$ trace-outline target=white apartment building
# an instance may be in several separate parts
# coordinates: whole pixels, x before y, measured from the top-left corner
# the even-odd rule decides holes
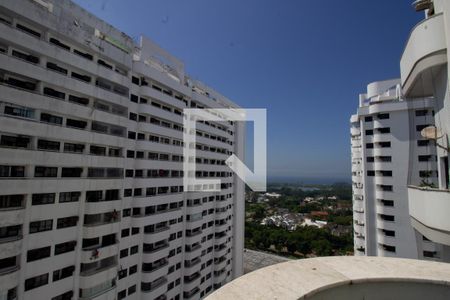
[[[436,152],[428,140],[424,140],[420,135],[421,129],[434,124],[433,100],[428,98],[419,98],[409,101],[403,101],[399,79],[370,83],[367,88],[367,93],[360,95],[358,112],[351,117],[352,168],[354,224],[354,237],[355,255],[381,256],[411,258],[424,258],[439,259],[443,248],[417,235],[420,247],[416,247],[416,233],[411,225],[408,206],[408,194],[407,189],[408,181],[412,179],[425,185],[437,184],[436,169]],[[417,171],[408,175],[409,161],[417,162]],[[416,124],[412,128],[409,124]]]
[[[422,234],[431,240],[442,245],[443,249],[443,260],[450,261],[450,217],[449,168],[448,161],[450,124],[449,73],[448,65],[449,55],[448,51],[450,44],[450,2],[446,0],[423,0],[416,3],[417,10],[425,10],[425,19],[416,25],[412,30],[400,61],[401,81],[403,92],[409,102],[422,97],[432,97],[434,100],[436,143],[433,137],[430,142],[437,153],[437,184],[433,186],[423,186],[413,176],[419,168],[416,161],[410,161],[410,178],[408,190],[409,206],[409,212],[412,224],[416,231]]]
[[[0,2],[0,300],[55,299],[200,299],[242,273],[244,218],[244,190],[242,181],[234,175],[225,163],[230,154],[243,155],[244,128],[242,124],[226,120],[222,122],[197,122],[196,145],[183,145],[183,110],[187,108],[236,108],[235,104],[202,83],[191,79],[185,74],[183,63],[142,36],[139,43],[68,0],[5,0]],[[221,179],[220,192],[183,192],[183,146],[196,147],[196,177]]]

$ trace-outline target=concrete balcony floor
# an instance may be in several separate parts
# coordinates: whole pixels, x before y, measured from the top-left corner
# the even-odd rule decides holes
[[[383,299],[416,300],[429,298],[435,300],[442,299],[450,299],[450,264],[407,259],[379,257],[347,257],[329,257],[295,260],[270,266],[247,274],[229,283],[206,298],[208,300],[237,299],[287,299],[338,300]]]

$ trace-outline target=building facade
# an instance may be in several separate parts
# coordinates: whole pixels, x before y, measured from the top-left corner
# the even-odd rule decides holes
[[[222,122],[198,122],[196,129],[196,143],[188,146],[183,143],[183,110],[187,108],[237,108],[235,104],[200,82],[190,79],[184,72],[184,64],[143,36],[138,43],[68,0],[9,0],[0,2],[0,299],[200,299],[242,273],[244,198],[243,184],[224,163],[231,153],[243,157],[244,126],[226,119]],[[183,186],[183,153],[183,147],[196,147],[196,177],[221,179],[220,192],[185,192]]]
[[[379,256],[440,260],[442,256],[442,247],[428,240],[414,230],[410,221],[408,201],[408,184],[410,180],[431,186],[437,184],[437,174],[436,151],[429,141],[421,137],[420,133],[423,128],[434,125],[434,103],[432,98],[417,98],[409,101],[403,100],[399,79],[370,83],[367,88],[367,93],[360,95],[359,112],[351,117],[352,168],[354,223],[354,243],[356,255]],[[410,161],[416,162],[416,170],[408,175]]]
[[[416,231],[431,240],[442,245],[443,249],[442,255],[445,261],[450,261],[450,222],[448,216],[450,212],[449,173],[448,155],[450,146],[448,136],[450,132],[449,71],[448,67],[449,55],[448,51],[450,44],[450,2],[443,0],[416,1],[416,10],[425,12],[425,18],[412,29],[400,61],[401,81],[403,92],[409,101],[413,101],[418,98],[425,97],[432,97],[434,101],[435,120],[434,135],[428,136],[430,144],[434,147],[437,155],[437,183],[432,186],[424,186],[412,177],[409,182],[408,192],[409,204],[409,211],[411,222]],[[411,161],[409,173],[413,175],[418,171],[417,162]]]

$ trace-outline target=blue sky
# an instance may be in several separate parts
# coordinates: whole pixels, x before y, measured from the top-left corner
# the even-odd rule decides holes
[[[356,110],[359,93],[364,92],[367,84],[373,81],[399,77],[399,60],[410,30],[422,18],[422,14],[415,12],[411,6],[412,0],[349,0],[345,1],[325,0],[245,0],[140,0],[74,0],[79,4],[94,14],[133,37],[146,35],[184,62],[188,73],[193,77],[201,80],[245,108],[266,108],[268,115],[268,172],[270,177],[288,177],[350,180],[350,158],[349,117]]]

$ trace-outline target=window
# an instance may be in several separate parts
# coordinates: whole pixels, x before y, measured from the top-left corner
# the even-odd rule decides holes
[[[12,226],[0,227],[0,239],[7,239],[15,237],[16,238],[22,235],[22,225],[14,225]]]
[[[366,162],[374,162],[374,157],[370,156],[367,156],[366,158]]]
[[[115,190],[106,190],[105,195],[105,200],[108,201],[119,200],[120,198],[120,191],[117,189],[113,189]]]
[[[123,258],[128,256],[128,248],[124,249],[123,248],[120,252],[120,258]]]
[[[392,200],[386,200],[382,199],[380,200],[381,202],[384,206],[393,207],[394,205],[394,201]]]
[[[14,256],[6,258],[3,259],[0,259],[0,271],[2,271],[6,269],[15,268],[18,266],[17,260],[18,262],[18,257]]]
[[[81,197],[81,192],[61,192],[59,195],[59,203],[70,202],[75,202],[79,201],[80,195]]]
[[[18,194],[20,195],[1,195],[0,198],[0,209],[6,209],[17,208],[21,208],[23,205],[24,195],[22,195]]]
[[[69,266],[53,272],[53,282],[64,279],[64,278],[71,277],[73,274],[75,270],[75,266]]]
[[[424,109],[422,110],[416,110],[415,112],[415,116],[426,116],[428,114],[428,110]]]
[[[136,132],[130,131],[128,133],[128,138],[131,139],[136,139]]]
[[[80,74],[72,71],[71,76],[73,78],[89,83],[91,82],[91,77],[89,76]]]
[[[367,135],[373,135],[373,131],[371,128],[370,130],[366,130],[365,133]]]
[[[137,245],[130,248],[130,255],[132,255],[138,252],[138,246]]]
[[[62,122],[63,118],[58,116],[53,115],[46,113],[41,113],[40,120],[42,122],[44,122],[52,124],[62,125]]]
[[[132,227],[132,235],[138,234],[139,232],[139,227]]]
[[[374,148],[374,144],[372,143],[366,143],[366,147],[367,149],[371,149]]]
[[[138,85],[140,85],[140,81],[138,77],[132,76],[132,83]]]
[[[70,241],[66,242],[58,244],[55,245],[54,255],[57,255],[73,251],[75,250],[76,242],[77,241]]]
[[[48,69],[61,73],[65,75],[67,75],[68,72],[67,69],[63,68],[59,66],[55,63],[49,62],[48,61],[46,65]]]
[[[25,32],[26,33],[38,38],[42,37],[41,36],[41,34],[37,31],[19,23],[17,23],[15,27]]]
[[[79,153],[83,153],[84,149],[85,146],[82,144],[64,143],[64,152]]]
[[[383,244],[381,245],[384,250],[390,252],[396,252],[396,248],[395,246],[385,245]]]
[[[418,146],[421,147],[428,146],[430,144],[430,140],[418,140],[417,143]]]
[[[129,119],[133,121],[137,121],[137,114],[135,113],[130,112],[129,115]]]
[[[378,189],[382,191],[387,191],[392,192],[393,190],[393,186],[391,185],[377,185]]]
[[[382,162],[390,162],[392,161],[392,157],[390,156],[378,156],[377,159],[378,160]]]
[[[29,81],[29,79],[25,79],[11,76],[9,74],[9,77],[5,80],[4,81],[5,83],[18,88],[21,89],[25,89],[31,91],[37,90],[36,89],[37,83],[34,81]],[[5,113],[7,113],[7,107],[5,107]]]
[[[34,233],[52,230],[53,222],[52,218],[48,220],[46,220],[30,222],[29,233]]]
[[[377,131],[380,133],[385,134],[390,133],[390,129],[389,127],[386,127],[382,128],[377,128]]]
[[[122,299],[126,298],[126,289],[125,289],[121,291],[120,291],[117,296],[117,298],[118,300],[122,300]]]
[[[425,128],[431,126],[427,124],[422,124],[424,125],[418,125],[416,126],[416,130],[419,132],[423,130]]]
[[[378,119],[389,119],[390,117],[389,113],[381,113],[377,115]]]
[[[129,275],[133,274],[137,272],[137,265],[133,265],[135,266],[131,266],[129,269]]]
[[[78,55],[89,60],[93,60],[93,56],[91,54],[84,52],[81,51],[76,49],[73,49],[73,52]]]
[[[49,246],[45,247],[39,248],[36,249],[30,250],[27,252],[27,262],[29,262],[39,260],[45,258],[50,257],[50,255],[51,247]]]
[[[37,148],[40,150],[46,150],[55,151],[59,151],[60,147],[60,142],[51,141],[47,140],[43,140],[39,139],[38,142]]]
[[[54,38],[50,38],[49,41],[51,43],[59,47],[64,49],[65,50],[70,51],[70,47],[65,44]]]
[[[137,103],[138,103],[138,96],[137,96],[133,94],[131,94],[130,97],[130,101]]]
[[[103,147],[91,145],[90,148],[90,154],[105,156],[106,154],[106,147]]]
[[[126,217],[131,216],[131,208],[126,208],[128,209],[123,209],[122,214],[123,217]]]
[[[124,189],[124,197],[131,197],[133,193],[133,190],[131,189]]]
[[[118,278],[119,280],[127,276],[128,270],[126,269],[122,269],[124,270],[119,270],[118,273]]]
[[[89,100],[88,98],[80,97],[72,95],[69,95],[68,99],[70,103],[71,102],[76,103],[82,105],[87,105],[89,104]]]
[[[16,287],[9,289],[7,292],[6,296],[6,300],[14,300],[18,299],[17,296],[17,287]]]
[[[2,135],[0,140],[0,144],[1,146],[12,147],[23,148],[27,148],[29,147],[30,139],[29,137],[18,136],[14,136]]]
[[[55,203],[55,193],[43,193],[39,194],[33,194],[32,197],[32,205],[36,205],[51,204]]]
[[[119,148],[109,148],[109,156],[114,157],[120,157],[121,155],[121,149]]]
[[[380,175],[384,177],[392,177],[392,171],[390,171],[382,170],[377,172],[379,172],[379,176]]]
[[[425,162],[430,161],[432,160],[432,156],[430,155],[419,155],[418,157],[418,161],[421,162]]]
[[[387,148],[391,147],[391,142],[379,142],[378,144],[380,148]]]
[[[42,286],[47,284],[48,282],[48,273],[46,274],[44,274],[33,277],[25,280],[25,291],[26,291]]]
[[[437,256],[436,257],[437,252],[435,251],[423,251],[423,256],[425,257],[432,258],[436,258]]]
[[[61,218],[57,219],[57,229],[59,229],[76,226],[78,221],[78,216],[73,216],[69,217]]]
[[[134,285],[128,288],[128,295],[134,294],[136,291],[136,285]]]
[[[153,160],[158,160],[158,154],[156,153],[149,152],[148,155],[148,159]]]
[[[0,177],[25,177],[25,167],[21,166],[10,166],[0,165]]]
[[[66,95],[65,93],[58,91],[48,87],[44,87],[43,91],[44,95],[50,96],[51,97],[58,98],[64,100]]]
[[[70,291],[66,292],[62,294],[52,298],[51,300],[72,300],[73,298],[73,291]]]
[[[391,215],[379,214],[380,218],[385,221],[394,222],[395,220],[395,216]]]
[[[383,232],[385,236],[395,237],[395,231],[391,230],[382,229],[382,233]]]
[[[95,131],[101,133],[108,133],[108,126],[94,121],[93,123],[92,121],[92,128],[91,126],[92,131]]]
[[[62,168],[61,177],[81,177],[81,176],[83,169],[81,168],[66,168],[64,167]]]
[[[112,65],[111,65],[107,63],[103,60],[102,59],[98,59],[97,62],[98,64],[112,70],[113,69]]]
[[[436,173],[437,172],[425,170],[420,170],[419,173],[419,177],[424,178],[426,178],[435,177]]]
[[[34,110],[32,109],[27,108],[23,107],[15,107],[7,105],[6,104],[4,111],[4,113],[9,115],[26,118],[34,118]]]
[[[57,167],[50,167],[36,166],[35,169],[35,177],[57,177]]]
[[[124,229],[122,229],[121,234],[122,239],[124,237],[126,237],[130,235],[130,229],[128,228]]]
[[[373,121],[373,117],[371,116],[366,116],[364,120],[366,121],[364,122],[372,122]]]
[[[80,129],[85,129],[87,126],[87,122],[79,120],[69,119],[67,119],[66,122],[66,126],[75,128]]]

